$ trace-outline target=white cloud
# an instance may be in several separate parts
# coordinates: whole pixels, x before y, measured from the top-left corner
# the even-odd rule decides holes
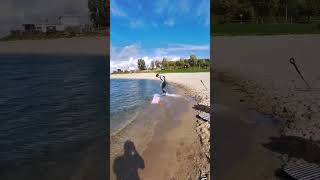
[[[169,19],[165,20],[164,24],[170,27],[174,26],[175,24],[175,20],[172,18],[167,18]]]
[[[158,23],[155,22],[151,22],[151,25],[154,27],[158,27]]]
[[[140,3],[138,4],[137,5],[137,9],[140,11],[144,10],[143,9],[142,5]]]
[[[144,26],[144,22],[140,19],[133,19],[135,20],[131,20],[130,23],[130,27],[133,28],[140,28]]]
[[[160,0],[156,1],[156,3],[155,12],[159,14],[163,13],[166,7],[168,7],[169,3],[169,0]]]
[[[135,59],[139,58],[138,57],[138,54],[140,50],[140,45],[138,44],[133,44],[126,46],[120,50],[111,45],[110,50],[110,70],[111,72],[117,69],[123,69],[136,68],[136,63]]]
[[[111,14],[111,15],[115,16],[126,17],[127,15],[127,14],[120,10],[116,8],[111,6],[110,8]]]
[[[181,0],[179,6],[178,6],[180,11],[184,13],[190,12],[189,11],[190,9],[190,5],[188,0]]]
[[[158,55],[166,55],[172,53],[177,53],[183,51],[191,52],[192,51],[205,51],[210,49],[210,46],[207,44],[199,45],[181,44],[169,44],[167,48],[159,48],[155,50],[155,53]]]
[[[169,0],[157,0],[155,4],[155,7],[154,11],[159,14],[163,13],[167,13],[169,15],[173,15],[179,13],[185,13],[189,11],[190,9],[190,5],[189,0],[188,0],[170,1],[170,3]]]
[[[136,58],[130,57],[128,60],[124,61],[111,61],[110,64],[110,72],[114,72],[113,71],[118,69],[127,70],[132,70],[137,69],[137,60]]]
[[[119,8],[115,1],[110,1],[110,9],[111,15],[115,16],[126,17],[127,15],[124,11]]]

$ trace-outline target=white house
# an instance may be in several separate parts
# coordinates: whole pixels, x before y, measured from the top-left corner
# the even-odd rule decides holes
[[[35,30],[39,32],[45,32],[43,33],[48,32],[63,31],[65,30],[65,27],[63,25],[59,24],[55,23],[57,24],[51,23],[43,23],[41,24],[35,24]]]
[[[86,18],[78,16],[60,16],[60,17],[53,21],[50,21],[46,20],[46,22],[40,23],[35,23],[23,24],[24,30],[24,32],[45,32],[43,33],[49,32],[64,31],[68,28],[70,27],[72,28],[85,29],[88,24],[85,20],[89,18]]]

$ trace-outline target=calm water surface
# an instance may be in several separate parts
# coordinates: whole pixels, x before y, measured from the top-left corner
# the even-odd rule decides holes
[[[64,56],[42,55],[0,55],[0,153],[0,179],[73,179],[102,179],[106,160],[103,156],[106,151],[107,115],[107,66],[107,56]]]

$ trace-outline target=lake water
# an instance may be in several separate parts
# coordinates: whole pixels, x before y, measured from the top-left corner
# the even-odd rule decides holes
[[[111,79],[110,84],[110,130],[112,134],[120,130],[135,119],[140,112],[142,110],[149,106],[154,94],[161,94],[160,81],[154,80],[139,80],[117,79]],[[172,91],[173,89],[169,89]]]
[[[106,151],[107,115],[107,60],[105,56],[64,56],[42,55],[8,55],[0,55],[0,163],[0,179],[30,179],[34,180],[41,179],[103,179],[105,171]]]

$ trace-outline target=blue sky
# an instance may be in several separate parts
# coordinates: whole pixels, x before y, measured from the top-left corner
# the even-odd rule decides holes
[[[147,65],[153,60],[160,60],[164,57],[174,60],[188,57],[194,53],[197,57],[210,58],[210,0],[120,0],[110,0],[110,45],[111,57],[110,67],[112,71],[119,68],[124,69],[132,69],[137,67],[137,58],[142,58],[146,61]]]

